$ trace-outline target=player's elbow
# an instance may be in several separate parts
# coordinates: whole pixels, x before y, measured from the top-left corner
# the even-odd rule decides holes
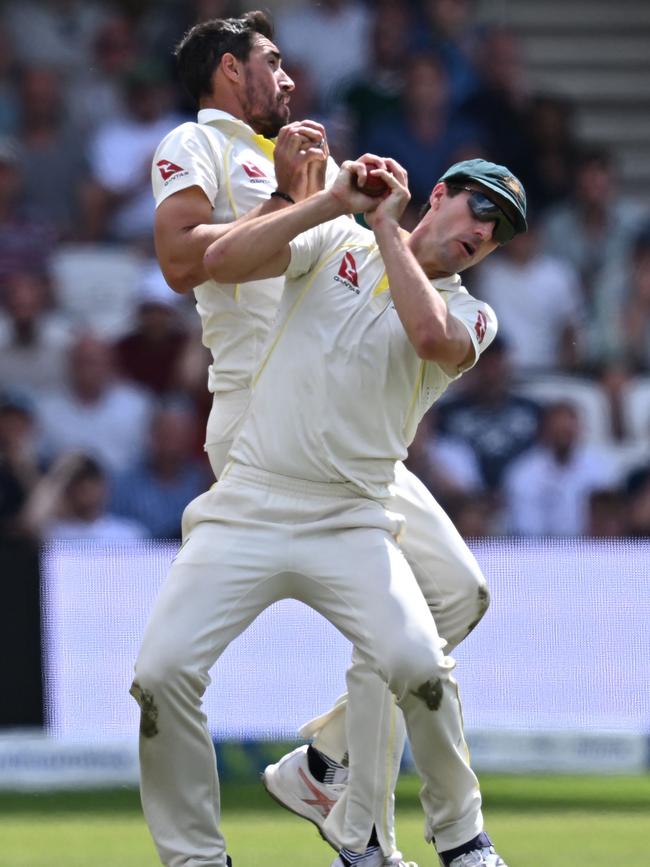
[[[441,353],[442,336],[437,329],[431,327],[425,322],[420,322],[412,330],[409,336],[412,344],[419,358],[428,361],[438,361]]]
[[[432,326],[423,321],[414,331],[411,337],[411,342],[419,358],[423,360],[446,365],[459,363],[462,357],[463,351],[445,334],[444,330],[434,325]]]
[[[159,263],[162,274],[168,286],[175,292],[179,294],[186,294],[205,280],[205,275],[196,273],[196,268],[192,268],[189,264],[182,261],[177,261],[168,256],[163,254],[159,247],[156,248]]]
[[[171,270],[167,269],[162,272],[165,280],[172,290],[179,294],[186,294],[202,281],[196,279],[196,275],[192,274],[186,269],[177,269]]]
[[[220,283],[233,283],[242,281],[246,275],[242,266],[238,264],[232,253],[229,240],[225,237],[208,246],[203,259],[203,265],[206,272],[211,278]]]

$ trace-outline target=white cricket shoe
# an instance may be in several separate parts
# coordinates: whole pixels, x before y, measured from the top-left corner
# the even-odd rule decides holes
[[[449,867],[508,867],[503,860],[496,852],[494,848],[491,846],[473,850],[459,856],[451,861]]]
[[[284,756],[276,763],[267,766],[262,774],[262,782],[269,794],[282,806],[294,813],[312,822],[317,828],[323,839],[337,851],[339,847],[323,833],[323,825],[332,808],[345,789],[345,783],[331,784],[322,783],[314,778],[309,769],[307,758],[307,745],[303,745]]]
[[[382,863],[382,867],[418,867],[416,862],[409,861],[407,862],[403,860],[402,852],[396,850],[391,856],[384,856],[384,859]]]
[[[362,858],[354,862],[354,867],[419,867],[415,862],[405,862],[402,858],[401,852],[397,851],[389,856],[385,856],[380,852],[374,852],[366,858]],[[331,867],[346,867],[346,863],[340,856],[332,863]]]

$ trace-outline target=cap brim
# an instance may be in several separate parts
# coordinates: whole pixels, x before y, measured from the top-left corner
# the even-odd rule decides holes
[[[487,180],[483,177],[478,177],[465,173],[461,173],[448,177],[443,177],[443,181],[451,181],[456,178],[463,178],[468,180],[472,180],[497,194],[501,198],[505,200],[511,204],[514,210],[514,225],[517,233],[522,233],[527,231],[528,227],[526,219],[521,212],[519,204],[510,191],[495,182]]]
[[[480,183],[493,191],[512,205],[514,209],[514,215],[515,219],[514,224],[518,233],[525,232],[528,228],[526,219],[521,212],[519,204],[513,196],[502,187],[494,183],[481,179],[473,179]]]

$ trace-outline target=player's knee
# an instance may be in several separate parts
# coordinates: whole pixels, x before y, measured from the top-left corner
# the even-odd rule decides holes
[[[406,694],[420,689],[428,682],[448,677],[451,669],[455,664],[453,660],[443,654],[439,640],[429,640],[424,642],[410,641],[406,640],[401,643],[399,648],[392,653],[389,663],[390,669],[389,686],[399,700]]]
[[[468,616],[469,622],[467,628],[467,635],[475,628],[485,615],[490,605],[491,599],[490,592],[487,584],[484,579],[475,584],[470,595],[468,595],[468,606],[469,612]]]
[[[140,709],[140,733],[142,737],[147,738],[155,737],[158,733],[159,704],[156,691],[150,688],[147,681],[140,682],[136,676],[130,688],[130,693],[139,705]]]
[[[490,603],[490,594],[487,583],[478,565],[470,562],[465,564],[457,570],[453,596],[447,599],[445,616],[458,626],[453,630],[454,634],[444,635],[453,647],[475,628],[488,610]],[[433,612],[436,620],[436,612]]]

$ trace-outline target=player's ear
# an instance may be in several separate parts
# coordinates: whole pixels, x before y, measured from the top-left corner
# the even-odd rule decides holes
[[[444,182],[439,182],[434,187],[429,198],[429,203],[432,210],[436,210],[439,206],[442,199],[446,196],[447,190],[446,186]]]
[[[219,66],[219,68],[228,80],[234,83],[239,83],[241,76],[241,61],[236,58],[232,53],[226,52],[222,57]]]

